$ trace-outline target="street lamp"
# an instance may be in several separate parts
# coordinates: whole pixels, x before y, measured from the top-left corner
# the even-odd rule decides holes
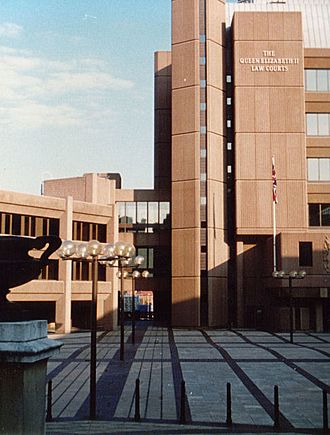
[[[146,278],[149,276],[149,271],[145,270],[141,273],[138,269],[144,262],[144,256],[139,255],[129,261],[127,266],[131,268],[131,272],[129,275],[128,271],[118,271],[118,277],[121,278],[121,289],[123,289],[123,285],[122,280],[128,278],[132,278],[132,297],[131,301],[132,309],[131,307],[132,325],[132,344],[135,344],[135,304],[134,279],[141,278],[139,277]],[[120,308],[121,313],[120,320],[121,320],[120,324],[124,326],[124,298],[123,291],[121,291],[121,295],[120,300],[121,310]],[[130,264],[132,261],[134,265],[130,266]]]
[[[139,259],[138,258],[138,257],[142,257],[142,261],[138,260],[139,261],[135,261],[136,267],[133,269],[132,274],[132,305],[131,309],[132,323],[132,344],[135,344],[135,289],[134,280],[141,277],[142,275],[142,278],[148,278],[149,274],[150,273],[146,270],[142,271],[142,274],[138,269],[138,267],[143,263],[144,259],[142,256],[137,256],[135,260]]]
[[[289,310],[290,332],[290,343],[293,343],[293,308],[292,287],[292,281],[295,279],[301,279],[305,278],[307,272],[303,271],[298,272],[294,270],[287,273],[284,271],[274,271],[272,274],[273,277],[279,279],[288,279],[289,283]]]
[[[97,325],[97,296],[98,274],[98,264],[108,265],[115,267],[119,267],[122,273],[124,265],[135,255],[135,249],[134,245],[121,242],[117,242],[113,244],[102,245],[98,240],[92,240],[86,243],[76,243],[68,240],[63,242],[58,251],[58,256],[63,260],[69,260],[75,262],[86,262],[92,264],[92,293],[90,317],[91,330],[90,361],[90,420],[96,419],[96,369]],[[123,352],[123,348],[121,345],[120,352]]]

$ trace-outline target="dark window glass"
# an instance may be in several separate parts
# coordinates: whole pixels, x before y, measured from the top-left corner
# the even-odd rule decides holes
[[[312,226],[320,226],[320,209],[319,204],[309,204],[309,225]]]
[[[52,218],[48,221],[50,221],[49,228],[49,235],[59,235],[59,219]]]
[[[36,219],[35,217],[31,217],[31,229],[30,236],[35,237],[36,235]]]
[[[104,265],[99,265],[98,268],[98,280],[101,281],[106,281],[106,266]]]
[[[98,235],[97,240],[103,243],[107,242],[106,241],[106,230],[107,226],[104,224],[99,224],[98,227]]]
[[[313,263],[313,261],[312,242],[299,242],[299,266],[302,267],[312,267]]]
[[[83,263],[80,263],[82,267],[81,268],[81,279],[84,281],[88,281],[89,279],[89,263],[85,262],[81,262]]]
[[[96,240],[98,238],[97,229],[97,224],[92,224],[92,235],[91,239]]]
[[[24,235],[27,235],[25,236],[29,235],[29,226],[30,218],[27,216],[25,216],[24,219]]]
[[[21,229],[21,216],[19,215],[14,214],[13,216],[12,214],[12,234],[15,235],[20,235]]]
[[[148,248],[148,267],[149,269],[153,269],[154,267],[154,249],[152,248]]]
[[[330,226],[330,204],[322,204],[321,207],[321,225],[324,226]]]
[[[89,229],[89,225],[90,227],[89,223],[84,222],[82,225],[82,241],[88,241],[90,240],[89,233],[90,232]]]
[[[11,215],[7,214],[5,216],[5,234],[10,234],[11,228],[10,229],[11,223]]]

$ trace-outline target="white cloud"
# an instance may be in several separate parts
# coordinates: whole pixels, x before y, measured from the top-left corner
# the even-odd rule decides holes
[[[15,38],[19,36],[23,31],[23,27],[14,23],[4,22],[6,23],[0,23],[0,37]]]
[[[18,128],[38,128],[46,125],[49,126],[61,126],[76,125],[80,123],[81,114],[72,107],[64,105],[58,105],[52,106],[40,104],[30,101],[25,101],[19,106],[6,108],[0,107],[0,125]],[[17,120],[19,123],[17,126]]]
[[[93,104],[96,118],[102,119],[109,108],[105,107],[101,97],[107,92],[118,91],[126,91],[134,86],[134,82],[119,77],[115,77],[110,73],[108,64],[101,59],[96,58],[74,59],[66,62],[37,57],[30,52],[23,50],[17,50],[0,46],[0,125],[13,126],[17,128],[38,128],[45,125],[77,125],[87,119],[84,114],[89,111],[87,106]]]

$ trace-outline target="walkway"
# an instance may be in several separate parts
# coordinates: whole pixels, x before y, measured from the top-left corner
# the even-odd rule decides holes
[[[322,426],[322,390],[330,391],[330,334],[294,333],[294,344],[290,344],[288,334],[273,334],[266,332],[246,330],[206,330],[171,329],[148,326],[139,328],[136,335],[136,345],[130,344],[130,329],[126,326],[125,362],[119,361],[119,332],[98,333],[97,397],[97,421],[88,421],[89,405],[89,333],[77,333],[64,336],[50,336],[65,342],[60,353],[51,359],[48,365],[48,377],[53,380],[53,421],[47,424],[47,434],[153,433],[201,433],[272,433],[274,413],[273,387],[275,383],[279,388],[281,433],[320,433]],[[141,385],[141,423],[134,422],[134,390],[137,377]],[[181,380],[185,380],[187,400],[186,413],[187,425],[179,425]],[[232,429],[226,426],[226,382],[232,383]]]

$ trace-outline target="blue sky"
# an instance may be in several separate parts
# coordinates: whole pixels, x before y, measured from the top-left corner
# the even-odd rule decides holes
[[[42,179],[78,176],[86,172],[121,172],[124,187],[151,188],[153,180],[153,54],[155,50],[170,50],[170,0],[0,0],[0,138],[1,150],[0,173],[0,189],[39,194]]]

